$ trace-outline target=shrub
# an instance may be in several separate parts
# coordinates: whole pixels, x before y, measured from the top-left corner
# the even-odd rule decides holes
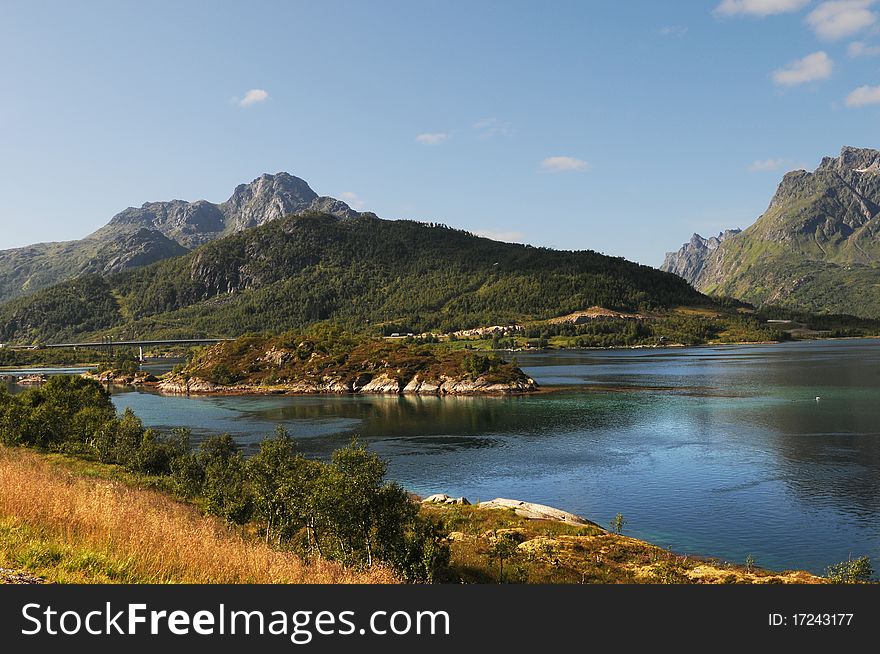
[[[870,558],[867,556],[863,556],[856,559],[851,559],[829,566],[826,571],[827,578],[834,583],[842,584],[863,583],[870,582],[873,578],[874,572],[872,567]]]

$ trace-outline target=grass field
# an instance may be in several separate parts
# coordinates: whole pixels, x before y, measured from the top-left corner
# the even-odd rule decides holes
[[[18,448],[0,447],[0,567],[22,569],[51,581],[66,583],[387,583],[395,580],[386,570],[352,571],[336,563],[317,560],[306,562],[293,554],[277,551],[218,520],[201,514],[196,507],[176,501],[163,493],[112,478],[111,466],[76,463],[61,457],[48,457]]]

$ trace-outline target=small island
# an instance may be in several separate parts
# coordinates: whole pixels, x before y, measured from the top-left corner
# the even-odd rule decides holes
[[[278,336],[248,336],[215,345],[198,352],[188,364],[163,376],[155,386],[161,392],[176,394],[210,394],[227,393],[346,394],[491,395],[523,394],[538,390],[537,383],[512,362],[506,361],[494,353],[447,349],[426,343],[359,338],[329,327],[304,334],[288,333]]]

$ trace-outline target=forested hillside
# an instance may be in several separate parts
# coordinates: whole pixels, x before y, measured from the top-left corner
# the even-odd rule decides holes
[[[7,342],[45,342],[110,329],[119,337],[195,336],[200,335],[234,336],[253,331],[284,331],[330,319],[355,332],[382,333],[431,330],[448,331],[482,325],[548,318],[597,305],[623,310],[647,310],[705,303],[707,299],[675,275],[590,251],[572,252],[497,242],[443,226],[405,221],[389,221],[366,215],[344,220],[324,213],[288,217],[211,242],[186,255],[103,279],[89,276],[0,306],[0,340]]]

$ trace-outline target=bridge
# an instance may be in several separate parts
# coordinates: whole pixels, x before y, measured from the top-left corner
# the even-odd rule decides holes
[[[206,345],[235,340],[231,338],[204,338],[182,339],[136,340],[117,340],[108,337],[100,341],[71,343],[60,343],[25,345],[7,345],[6,347],[13,350],[60,349],[103,348],[111,351],[116,347],[139,347],[139,360],[144,361],[143,347],[178,345]],[[5,347],[1,343],[0,347]]]

